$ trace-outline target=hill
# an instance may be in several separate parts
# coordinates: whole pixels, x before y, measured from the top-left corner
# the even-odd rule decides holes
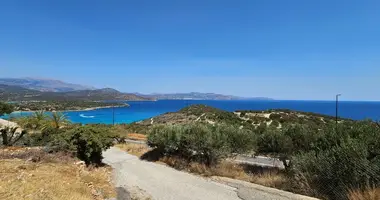
[[[252,98],[240,97],[231,95],[227,95],[211,93],[206,93],[193,92],[189,93],[182,93],[162,94],[157,93],[153,94],[141,94],[137,93],[137,95],[148,97],[160,100],[180,99],[185,99],[204,100],[241,100],[245,99],[256,100],[268,100],[271,98],[261,97],[256,97]]]
[[[213,124],[214,123],[242,124],[249,125],[243,120],[241,120],[239,116],[231,112],[224,111],[219,109],[204,105],[191,105],[193,106],[186,107],[182,109],[177,112],[171,112],[160,115],[156,117],[138,122],[136,123],[143,125],[169,124],[181,124],[195,122],[205,122]]]
[[[248,123],[253,124],[256,128],[262,124],[264,124],[268,126],[279,127],[279,128],[287,124],[306,124],[319,126],[324,125],[335,123],[335,117],[332,116],[309,112],[297,111],[286,109],[271,109],[267,110],[260,110],[262,111],[248,110],[236,111],[233,113],[241,119],[248,122]],[[351,119],[338,118],[339,120],[343,120],[347,121]]]
[[[141,97],[134,94],[124,93],[118,91],[110,88],[99,89],[93,90],[84,90],[64,92],[40,92],[42,91],[28,89],[18,86],[0,84],[0,100],[3,101],[64,101],[92,101],[115,100],[152,100],[145,97]]]
[[[19,86],[28,89],[46,92],[64,92],[80,90],[89,90],[96,89],[93,87],[76,84],[69,83],[58,80],[49,79],[33,78],[0,78],[0,84],[14,86]]]
[[[260,126],[270,126],[280,128],[287,124],[293,124],[297,123],[302,124],[306,124],[320,126],[335,123],[335,118],[331,116],[315,113],[296,111],[281,109],[275,109],[260,111],[240,111],[230,112],[204,105],[191,105],[193,106],[186,107],[176,112],[171,112],[160,115],[156,117],[138,122],[135,124],[151,126],[149,125],[170,124],[183,124],[195,122],[204,122],[212,124],[219,123],[223,123],[251,128],[256,128]],[[341,118],[338,120],[350,120]]]

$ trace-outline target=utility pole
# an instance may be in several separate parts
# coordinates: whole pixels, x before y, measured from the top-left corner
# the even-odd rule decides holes
[[[341,94],[337,94],[336,97],[336,128],[337,130],[338,120],[338,106],[339,96],[341,96]]]

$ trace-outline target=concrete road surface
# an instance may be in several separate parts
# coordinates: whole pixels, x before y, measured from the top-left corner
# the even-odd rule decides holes
[[[300,199],[298,198],[290,198],[275,192],[268,192],[264,189],[258,189],[254,187],[248,187],[244,182],[232,183],[223,179],[214,180],[209,178],[205,178],[197,176],[168,167],[164,165],[154,163],[140,160],[136,157],[129,154],[117,148],[113,147],[103,153],[105,163],[111,165],[114,169],[114,181],[119,190],[128,191],[133,198],[142,199],[167,200],[242,200],[268,199],[279,200]],[[123,194],[124,197],[118,199],[129,199],[128,195]],[[285,192],[292,197],[293,194]],[[251,183],[245,183],[249,185]],[[262,186],[260,188],[266,188]]]
[[[275,158],[260,156],[251,157],[247,156],[237,156],[237,158],[233,161],[240,163],[244,163],[252,165],[256,165],[266,167],[274,167],[278,168],[283,169],[285,168],[283,164],[279,159]]]

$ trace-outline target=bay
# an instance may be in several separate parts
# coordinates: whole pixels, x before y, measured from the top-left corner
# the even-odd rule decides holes
[[[96,123],[113,124],[113,115],[114,117],[115,123],[130,123],[146,119],[168,112],[175,112],[187,106],[195,104],[203,104],[218,108],[226,111],[247,110],[287,109],[324,114],[328,115],[335,116],[335,101],[306,101],[284,100],[265,100],[261,101],[253,100],[160,100],[158,101],[126,101],[131,106],[127,107],[108,108],[86,111],[76,111],[64,112],[72,122],[85,124]],[[348,101],[340,101],[338,106],[339,110],[339,116],[352,119],[359,120],[365,119],[380,120],[380,102]],[[23,115],[23,113],[18,113],[10,115]]]

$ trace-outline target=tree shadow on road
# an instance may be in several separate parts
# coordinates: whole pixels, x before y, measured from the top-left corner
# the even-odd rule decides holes
[[[160,159],[160,158],[164,157],[164,155],[163,151],[157,148],[153,149],[152,150],[147,152],[143,154],[140,158],[142,160],[153,162],[159,161]]]
[[[273,174],[283,173],[283,171],[277,168],[273,167],[268,167],[255,165],[249,164],[238,164],[243,167],[244,171],[249,174],[257,175],[266,174],[270,173]]]

